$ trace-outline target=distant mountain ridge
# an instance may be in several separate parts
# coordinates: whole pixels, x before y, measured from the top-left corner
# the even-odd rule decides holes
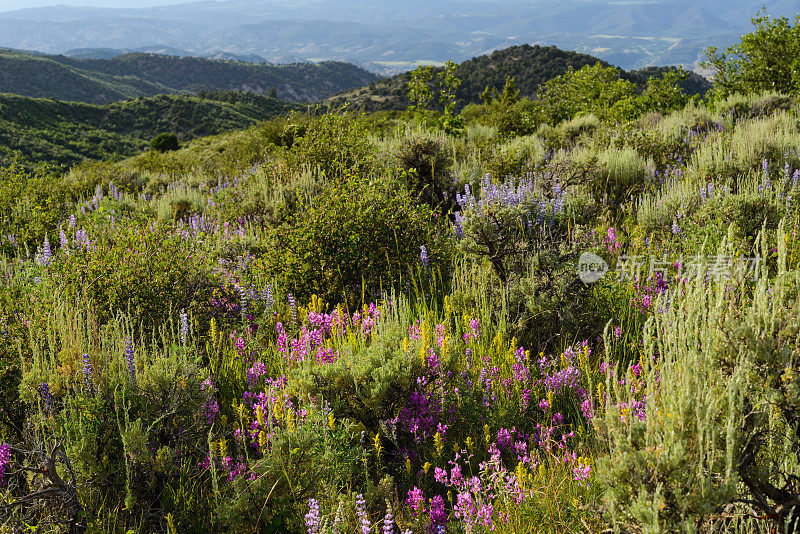
[[[320,100],[340,91],[362,86],[378,80],[378,76],[352,64],[340,62],[303,63],[283,65],[270,65],[189,57],[179,57],[141,53],[128,53],[114,56],[109,59],[91,59],[30,53],[11,50],[0,50],[0,91],[26,96],[92,103],[104,103],[159,94],[189,94],[197,91],[238,90],[266,95],[274,88],[279,98],[296,102],[308,102]]]
[[[293,57],[309,60],[336,60],[379,65],[383,72],[395,73],[423,62],[459,61],[521,43],[551,45],[595,56],[626,69],[657,65],[682,64],[692,69],[708,45],[725,46],[737,41],[750,28],[749,20],[764,3],[772,15],[794,17],[800,10],[800,0],[697,0],[690,2],[683,0],[527,0],[407,0],[401,3],[388,0],[212,0],[136,9],[86,8],[59,6],[0,13],[0,46],[60,53],[75,49],[100,48],[139,50],[178,50],[204,58],[218,53],[266,58]]]

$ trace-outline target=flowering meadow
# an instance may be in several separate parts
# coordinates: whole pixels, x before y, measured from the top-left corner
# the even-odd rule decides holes
[[[570,122],[543,126],[536,135],[510,136],[480,120],[446,133],[420,120],[337,113],[297,115],[170,152],[150,152],[119,162],[80,165],[61,175],[12,166],[0,172],[0,532],[527,533],[600,532],[795,532],[800,500],[800,326],[799,291],[800,106],[788,96],[766,94],[646,114],[624,123],[585,118],[577,136]],[[589,284],[580,277],[584,252],[608,267]]]

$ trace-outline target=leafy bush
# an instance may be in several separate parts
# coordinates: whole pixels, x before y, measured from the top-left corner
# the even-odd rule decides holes
[[[275,276],[285,277],[287,287],[299,297],[308,298],[314,293],[327,302],[339,301],[351,306],[361,303],[362,295],[375,296],[416,274],[421,267],[420,248],[426,245],[432,266],[446,271],[450,256],[447,243],[441,236],[442,220],[427,207],[416,204],[406,191],[360,181],[351,181],[328,187],[307,210],[298,214],[293,222],[280,230],[277,239],[278,254],[268,261]]]
[[[151,140],[151,148],[158,152],[166,152],[180,149],[180,145],[176,134],[172,133],[161,133]]]
[[[447,152],[447,148],[440,139],[412,136],[403,139],[398,147],[396,157],[400,166],[405,172],[405,179],[407,187],[417,200],[446,213],[449,209],[448,197],[452,197],[451,187],[448,171],[453,160]]]

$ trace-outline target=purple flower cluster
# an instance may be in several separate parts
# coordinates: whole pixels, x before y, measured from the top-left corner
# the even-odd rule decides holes
[[[89,356],[88,354],[83,354],[82,358],[83,364],[84,387],[87,394],[91,395],[94,391],[94,388],[92,380],[93,371]]]
[[[360,526],[361,534],[371,534],[371,529],[368,517],[367,518],[366,504],[362,494],[358,494],[356,497],[356,513]]]
[[[309,506],[309,512],[305,516],[305,522],[308,534],[319,534],[321,525],[319,502],[312,498],[311,497],[308,502]]]
[[[131,337],[127,337],[125,341],[125,348],[124,355],[127,365],[129,377],[131,381],[134,386],[136,385],[136,368],[134,352],[134,345]]]
[[[0,486],[4,485],[7,482],[5,480],[6,474],[12,466],[11,459],[11,451],[9,443],[0,443]]]
[[[201,393],[205,396],[205,400],[199,410],[199,419],[208,425],[212,425],[218,416],[219,410],[219,405],[215,397],[217,391],[210,379],[210,377],[201,383],[200,387]]]

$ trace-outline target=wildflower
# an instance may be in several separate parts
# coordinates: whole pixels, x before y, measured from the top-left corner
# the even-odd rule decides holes
[[[306,525],[308,529],[308,534],[318,534],[320,531],[320,516],[319,503],[315,499],[311,498],[308,500],[310,510],[305,516]]]
[[[67,251],[69,244],[68,238],[67,237],[62,227],[59,231],[60,247],[61,245],[62,250]]]
[[[383,534],[391,534],[394,530],[394,518],[391,503],[387,500],[386,502],[387,508],[383,523],[383,529],[382,527]]]
[[[361,493],[356,496],[356,514],[359,520],[361,530],[361,534],[370,534],[371,530],[366,510],[366,504]]]
[[[436,525],[438,527],[444,527],[447,522],[447,517],[444,506],[444,501],[442,495],[435,495],[430,501],[430,518],[432,525]]]
[[[187,336],[189,331],[188,316],[184,309],[180,314],[180,321],[179,330],[181,342],[184,346],[186,344]]]
[[[578,462],[578,465],[573,469],[574,479],[576,482],[587,481],[591,471],[591,465],[584,465],[580,462]]]
[[[0,443],[0,485],[3,485],[5,482],[5,476],[7,471],[12,467],[11,460],[11,456],[10,445],[7,443]]]
[[[133,342],[131,337],[127,337],[125,342],[126,344],[124,353],[127,364],[129,376],[133,384],[136,385],[136,370],[134,354],[134,347]]]
[[[261,298],[265,303],[265,311],[270,312],[275,302],[272,288],[269,283],[263,291],[262,290]]]
[[[292,316],[292,320],[296,323],[298,319],[297,305],[295,297],[292,293],[288,293],[287,296],[288,303],[290,307]]]
[[[45,236],[44,245],[43,243],[42,259],[41,261],[43,266],[46,266],[50,264],[52,259],[52,253],[50,244],[47,236]]]
[[[678,221],[674,221],[671,228],[672,233],[677,235],[681,233],[681,230],[677,222]]]
[[[422,491],[416,485],[413,489],[408,491],[408,497],[406,502],[412,510],[415,515],[424,511],[424,505],[423,507],[424,499]]]
[[[39,391],[41,395],[43,401],[47,407],[52,407],[53,399],[50,391],[49,384],[44,382],[39,385]]]
[[[423,246],[420,246],[420,257],[423,264],[425,268],[428,268],[429,264],[429,260],[426,248],[423,244]]]
[[[93,392],[92,375],[93,371],[90,360],[88,354],[83,354],[83,371],[85,388],[87,393],[90,394]]]

